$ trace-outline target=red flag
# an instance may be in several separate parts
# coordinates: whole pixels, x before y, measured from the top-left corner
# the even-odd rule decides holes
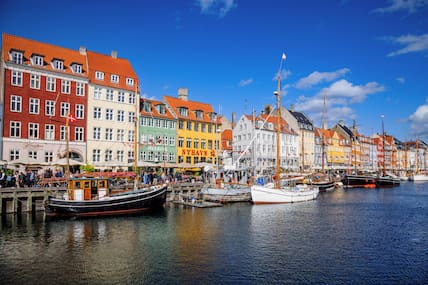
[[[69,122],[75,122],[76,120],[76,119],[73,115],[69,114],[68,117]]]

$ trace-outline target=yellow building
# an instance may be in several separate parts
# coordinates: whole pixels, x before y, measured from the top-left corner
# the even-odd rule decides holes
[[[344,144],[344,138],[336,131],[320,129],[323,138],[324,144],[327,148],[327,159],[328,167],[331,168],[340,167],[344,166],[345,161]]]
[[[210,104],[192,101],[188,101],[188,92],[187,88],[178,88],[178,97],[164,96],[164,100],[178,119],[177,126],[177,164],[195,164],[203,162],[207,162],[215,165],[220,152],[218,143],[221,139],[220,126],[220,121]]]

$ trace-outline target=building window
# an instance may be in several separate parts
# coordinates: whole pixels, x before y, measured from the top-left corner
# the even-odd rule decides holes
[[[9,153],[9,160],[16,160],[20,158],[20,155],[19,150],[13,149],[11,149]]]
[[[10,137],[19,138],[20,138],[21,124],[21,122],[13,121],[11,121],[10,124]]]
[[[30,80],[30,88],[35,89],[40,89],[40,75],[32,74],[31,73]]]
[[[197,131],[195,132],[199,131],[199,123],[195,122],[194,125],[194,131]]]
[[[104,73],[99,71],[96,71],[95,74],[95,79],[98,80],[104,80]]]
[[[192,129],[192,122],[188,121],[187,124],[187,130],[191,131]]]
[[[79,74],[83,73],[82,72],[82,65],[80,64],[73,63],[71,66],[73,72]]]
[[[180,107],[179,110],[179,115],[182,116],[187,117],[188,115],[188,109],[184,107]]]
[[[45,125],[45,139],[48,140],[54,140],[55,138],[54,129],[54,125],[52,125],[48,124],[50,125]]]
[[[128,100],[129,104],[135,104],[136,100],[135,99],[135,93],[129,93],[129,97]]]
[[[11,54],[11,58],[12,62],[18,64],[22,64],[23,62],[23,53],[18,51],[12,51]]]
[[[111,82],[114,83],[119,83],[119,76],[114,74],[112,74],[111,77]]]
[[[195,115],[197,119],[203,119],[203,112],[199,110],[197,110],[196,112],[195,110]]]
[[[32,150],[28,151],[28,157],[31,159],[37,160],[38,159],[38,155],[37,151],[30,151]]]
[[[63,70],[64,68],[64,64],[62,60],[54,59],[52,62],[52,67],[55,69],[59,70]]]
[[[106,128],[105,133],[105,140],[110,141],[114,140],[113,139],[113,129],[111,128]]]
[[[32,114],[39,114],[40,103],[40,99],[36,98],[30,98],[29,101],[29,113]]]
[[[106,150],[105,155],[105,159],[106,163],[107,161],[111,161],[113,158],[113,154],[112,156],[113,151],[108,149],[109,150]]]
[[[53,162],[53,152],[51,151],[45,151],[44,156],[44,161],[47,163]]]
[[[78,141],[84,141],[84,128],[82,127],[76,127],[75,130],[75,140]]]
[[[102,92],[101,88],[97,87],[95,87],[94,90],[94,99],[101,99],[102,97]]]
[[[175,137],[169,137],[169,144],[170,146],[174,146],[175,144]]]
[[[203,139],[201,141],[201,149],[206,149],[206,141],[207,140]]]
[[[157,119],[156,122],[156,127],[159,128],[161,127],[161,121],[163,120]]]
[[[122,142],[124,141],[125,131],[122,129],[118,129],[117,132],[117,141]]]
[[[118,150],[116,155],[117,159],[117,161],[122,162],[124,162],[124,151],[122,150]]]
[[[165,114],[166,112],[165,104],[164,106],[163,104],[158,106],[158,110],[159,114]]]
[[[79,96],[84,96],[85,94],[85,84],[83,83],[77,82],[76,85],[76,95]]]
[[[133,123],[135,120],[135,112],[128,112],[128,122]]]
[[[101,138],[101,128],[99,127],[94,127],[93,130],[93,139],[96,140],[100,140]]]
[[[70,81],[68,80],[61,80],[61,92],[64,94],[70,94]]]
[[[106,120],[111,121],[113,121],[113,109],[108,109],[110,108],[106,109]]]
[[[11,84],[14,86],[22,86],[22,72],[16,71],[12,71]]]
[[[118,94],[118,102],[124,103],[125,101],[125,93],[121,91],[119,91]]]
[[[130,163],[134,161],[134,151],[128,151],[128,163]]]
[[[192,139],[191,138],[187,138],[186,141],[186,146],[187,148],[191,148],[192,146]]]
[[[207,124],[203,123],[201,125],[201,132],[205,132],[206,130],[206,125]]]
[[[61,141],[65,141],[66,137],[66,126],[60,126],[60,139]]]
[[[199,146],[199,140],[198,139],[194,139],[194,148],[196,148],[196,150]]]
[[[50,100],[46,100],[45,103],[45,115],[48,116],[54,116],[55,114],[55,101]]]
[[[125,120],[125,111],[121,110],[118,110],[117,115],[117,121],[120,122],[124,122]]]
[[[92,158],[93,162],[100,162],[101,154],[101,150],[99,149],[93,149],[92,152]]]
[[[62,102],[61,103],[60,115],[61,117],[65,117],[69,114],[70,110],[70,103]]]
[[[55,92],[56,88],[56,79],[52,77],[46,77],[46,90],[48,91]]]
[[[75,115],[77,119],[84,119],[84,105],[80,104],[76,104],[75,107]]]
[[[126,78],[126,85],[131,86],[135,85],[134,84],[134,79],[130,78]]]
[[[100,120],[101,118],[101,108],[99,107],[94,107],[93,112],[93,118],[96,119]]]
[[[133,130],[129,130],[128,133],[128,142],[134,142],[134,132]]]
[[[28,128],[28,138],[31,139],[38,139],[39,135],[39,124],[35,123],[29,123]]]
[[[11,95],[10,107],[10,111],[13,112],[21,112],[22,110],[22,97],[20,96],[15,95]]]
[[[180,120],[179,119],[179,124],[178,128],[180,129],[184,129],[184,121]]]
[[[33,63],[33,65],[42,66],[44,66],[44,60],[42,56],[37,55],[33,55],[32,59]]]
[[[107,89],[106,96],[106,100],[111,101],[113,101],[114,97],[114,93],[112,89]]]

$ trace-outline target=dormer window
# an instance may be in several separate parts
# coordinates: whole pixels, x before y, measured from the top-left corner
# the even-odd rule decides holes
[[[111,77],[111,82],[114,83],[119,83],[119,76],[114,74],[112,74]]]
[[[54,59],[52,62],[52,67],[55,69],[59,70],[63,70],[64,68],[64,63],[63,61],[58,59]]]
[[[188,115],[188,109],[185,107],[179,107],[179,114],[182,116],[187,117]]]
[[[104,73],[99,71],[96,71],[95,74],[95,79],[98,80],[104,80]]]
[[[82,66],[81,64],[73,63],[72,65],[71,63],[71,68],[73,72],[74,73],[81,74],[82,72]]]
[[[200,110],[196,110],[195,113],[196,118],[199,119],[203,119],[203,112]]]
[[[12,50],[10,56],[12,62],[18,64],[23,64],[23,52],[14,50]]]
[[[143,105],[143,111],[145,112],[149,112],[150,114],[151,110],[151,102],[144,102]]]
[[[33,56],[32,54],[32,64],[38,66],[44,66],[44,57],[39,55],[34,54]]]
[[[161,104],[157,106],[158,112],[161,114],[165,114],[166,112],[165,105],[163,104]]]
[[[134,79],[130,78],[126,78],[126,85],[131,86],[135,85],[134,84]]]
[[[268,128],[272,130],[273,129],[273,125],[274,124],[270,123],[268,124]]]

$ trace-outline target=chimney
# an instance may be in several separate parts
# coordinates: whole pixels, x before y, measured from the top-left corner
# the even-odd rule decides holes
[[[111,57],[115,59],[117,58],[117,51],[114,51],[114,49],[111,53]]]
[[[186,88],[178,88],[178,98],[184,101],[187,101],[188,99],[188,89]]]
[[[291,104],[290,107],[290,111],[293,112],[294,112],[294,104]]]
[[[232,123],[232,130],[235,126],[236,122],[236,113],[234,112],[232,112],[232,120],[231,125]]]
[[[81,55],[86,55],[86,47],[82,46],[80,46],[79,51]]]

